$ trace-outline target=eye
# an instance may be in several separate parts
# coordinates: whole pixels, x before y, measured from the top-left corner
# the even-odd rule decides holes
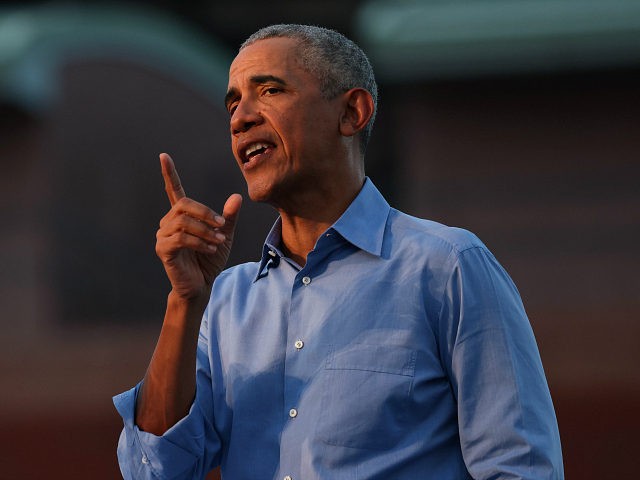
[[[281,92],[282,91],[280,88],[271,86],[272,87],[266,87],[263,92],[266,95],[274,95]]]
[[[237,108],[237,104],[233,104],[228,107],[228,112],[230,116],[232,116]]]

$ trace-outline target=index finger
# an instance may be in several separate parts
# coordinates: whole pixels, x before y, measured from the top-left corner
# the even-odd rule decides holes
[[[173,161],[169,155],[163,152],[160,156],[162,174],[165,184],[165,189],[171,205],[172,207],[177,201],[186,196]]]

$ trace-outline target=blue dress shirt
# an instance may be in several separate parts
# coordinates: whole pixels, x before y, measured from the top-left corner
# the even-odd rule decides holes
[[[563,479],[563,470],[557,422],[532,330],[514,283],[479,239],[467,231],[412,217],[391,208],[368,178],[362,190],[338,221],[319,238],[303,269],[280,252],[280,222],[276,222],[265,243],[261,261],[234,266],[217,277],[201,326],[197,357],[197,395],[188,415],[160,437],[139,430],[133,422],[137,387],[114,398],[125,425],[117,450],[124,479],[201,479],[218,464],[226,480],[358,480]]]

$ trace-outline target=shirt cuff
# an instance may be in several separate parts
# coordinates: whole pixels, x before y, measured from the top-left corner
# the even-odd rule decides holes
[[[205,447],[204,422],[199,414],[200,410],[195,401],[191,407],[189,413],[161,436],[140,430],[134,422],[136,400],[141,384],[113,398],[114,405],[124,422],[124,428],[121,434],[118,446],[118,459],[123,476],[126,480],[139,479],[192,478],[202,460]]]

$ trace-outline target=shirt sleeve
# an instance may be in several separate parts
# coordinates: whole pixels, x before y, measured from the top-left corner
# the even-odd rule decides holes
[[[140,430],[134,422],[136,400],[141,384],[113,398],[114,404],[124,423],[124,427],[120,435],[117,452],[120,469],[125,480],[138,480],[149,479],[160,480],[169,479],[200,480],[214,467],[219,464],[220,441],[213,425],[211,402],[212,396],[212,388],[205,336],[201,328],[197,357],[197,390],[195,399],[188,414],[163,434],[159,436]]]
[[[458,405],[459,434],[463,456],[468,470],[474,479],[513,479],[560,480],[564,478],[559,434],[554,410],[535,339],[517,289],[508,275],[491,254],[483,247],[473,247],[458,253],[454,261],[444,297],[440,328],[445,332],[446,361]]]

